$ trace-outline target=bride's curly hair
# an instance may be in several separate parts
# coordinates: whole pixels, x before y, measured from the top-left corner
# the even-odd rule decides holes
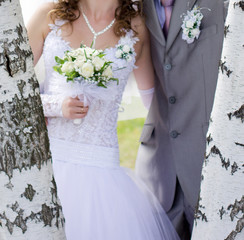
[[[132,28],[131,20],[136,17],[139,16],[143,16],[142,9],[142,1],[140,0],[119,0],[119,5],[116,9],[115,14],[115,19],[116,19],[114,27],[114,31],[115,35],[119,37],[124,35],[125,31],[123,30],[133,30],[134,33],[137,34],[136,30]],[[81,12],[79,8],[79,2],[82,0],[57,0],[59,1],[54,4],[54,9],[50,11],[50,16],[52,20],[59,19],[63,20],[67,20],[72,24],[75,20],[79,18],[81,14]]]

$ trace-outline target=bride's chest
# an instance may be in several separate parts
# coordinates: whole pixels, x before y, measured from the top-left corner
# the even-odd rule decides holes
[[[124,37],[120,38],[114,46],[114,47],[105,48],[104,53],[107,60],[112,62],[112,68],[114,77],[120,79],[127,79],[129,75],[133,70],[135,66],[135,60],[136,54],[134,50],[134,44],[136,41],[128,34]],[[56,31],[52,30],[47,36],[44,43],[43,53],[44,57],[45,67],[48,72],[54,71],[52,67],[56,65],[55,58],[57,56],[61,58],[63,57],[65,52],[72,49],[69,42],[63,38],[59,30]]]

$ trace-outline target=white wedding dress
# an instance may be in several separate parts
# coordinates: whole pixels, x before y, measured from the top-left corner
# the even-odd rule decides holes
[[[119,153],[116,127],[119,105],[129,75],[135,66],[135,52],[132,56],[132,61],[128,62],[124,59],[115,58],[116,47],[105,49],[106,59],[113,61],[114,76],[120,80],[116,88],[115,99],[100,100],[98,98],[91,101],[88,114],[80,125],[74,124],[74,120],[69,120],[62,117],[61,106],[64,96],[66,80],[52,70],[55,63],[55,56],[63,57],[65,51],[70,49],[69,43],[63,40],[59,26],[63,23],[59,21],[54,25],[50,25],[51,30],[45,41],[43,53],[46,71],[46,79],[42,87],[41,94],[45,115],[48,119],[48,130],[53,161],[54,173],[65,218],[67,240],[175,240],[179,239],[166,214],[152,194],[136,179],[132,180],[127,171],[119,166]],[[132,49],[137,39],[133,37],[132,32],[128,32],[125,37],[120,38],[119,43],[129,45]]]

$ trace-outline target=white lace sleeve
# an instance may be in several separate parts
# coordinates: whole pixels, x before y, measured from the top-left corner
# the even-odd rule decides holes
[[[43,106],[44,114],[45,117],[63,117],[62,110],[62,105],[64,98],[64,97],[60,95],[56,95],[40,94]]]

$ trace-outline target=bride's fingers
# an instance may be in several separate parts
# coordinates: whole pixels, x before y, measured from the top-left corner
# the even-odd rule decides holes
[[[75,102],[75,105],[79,107],[87,107],[89,106],[84,106],[84,102],[83,102],[79,100]]]
[[[84,113],[83,114],[81,113],[77,113],[72,115],[72,119],[76,119],[83,118],[88,114]]]
[[[88,111],[88,107],[74,107],[74,112],[77,113],[87,113]]]
[[[81,99],[80,101],[78,97],[74,98],[69,97],[69,98],[66,99],[66,103],[68,107],[75,107],[73,106],[80,107],[84,107],[84,102],[81,101]]]

